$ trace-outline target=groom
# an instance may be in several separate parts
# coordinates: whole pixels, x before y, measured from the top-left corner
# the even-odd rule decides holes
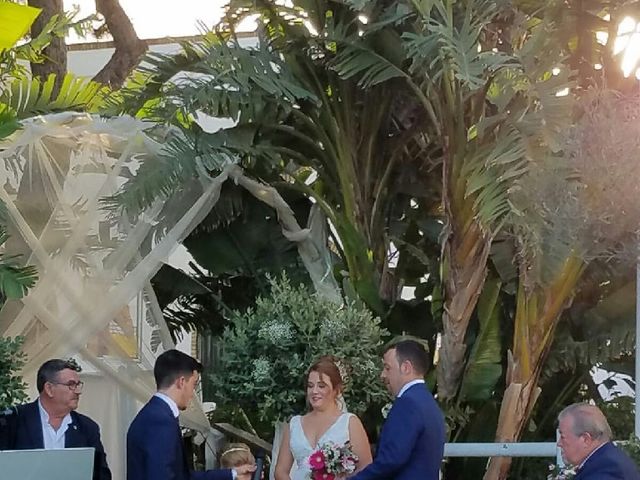
[[[381,377],[395,400],[383,427],[374,461],[360,472],[348,480],[438,480],[440,467],[443,457],[445,438],[445,425],[443,415],[433,397],[427,389],[424,380],[428,367],[428,356],[423,345],[413,340],[403,340],[389,347],[384,353]]]

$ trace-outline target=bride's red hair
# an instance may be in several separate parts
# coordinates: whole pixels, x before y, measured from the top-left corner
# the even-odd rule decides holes
[[[343,390],[343,380],[341,376],[340,371],[336,363],[335,357],[329,355],[325,355],[317,359],[308,370],[306,375],[307,379],[311,372],[316,372],[322,375],[326,375],[329,379],[331,381],[332,387],[340,392]]]

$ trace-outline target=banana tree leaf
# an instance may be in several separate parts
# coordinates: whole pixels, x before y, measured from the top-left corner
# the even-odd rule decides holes
[[[500,296],[501,284],[500,280],[493,278],[487,281],[478,302],[478,310],[479,331],[476,338],[467,364],[467,368],[462,382],[460,395],[462,399],[470,401],[484,401],[490,398],[497,382],[502,374],[502,364],[501,360],[502,342],[500,323],[501,312],[500,307]]]
[[[0,50],[11,48],[23,37],[24,37],[35,20],[39,16],[41,9],[5,1],[0,3]]]
[[[261,271],[278,272],[289,265],[295,264],[298,260],[297,244],[288,240],[282,235],[281,226],[273,209],[246,193],[242,193],[242,206],[237,198],[233,198],[232,192],[227,192],[228,205],[221,205],[226,211],[215,209],[205,218],[200,226],[183,242],[197,263],[211,274],[216,275],[233,272],[250,274]],[[305,222],[311,204],[305,197],[285,198],[301,222]],[[237,213],[242,208],[242,215]],[[230,210],[235,212],[232,216]]]
[[[161,310],[180,296],[201,295],[206,294],[211,292],[209,288],[195,277],[185,272],[165,263],[160,269],[153,278],[151,282],[157,295]]]

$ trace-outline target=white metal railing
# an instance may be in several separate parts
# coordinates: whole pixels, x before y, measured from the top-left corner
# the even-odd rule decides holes
[[[519,457],[556,457],[556,465],[564,466],[560,450],[555,442],[525,442],[523,443],[445,443],[444,457],[494,457],[498,456]]]

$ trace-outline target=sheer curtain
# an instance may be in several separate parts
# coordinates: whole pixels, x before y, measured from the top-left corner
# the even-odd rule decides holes
[[[275,209],[286,237],[295,242],[318,292],[340,302],[340,293],[330,270],[323,220],[316,210],[305,229],[299,226],[291,210],[275,189],[247,177],[237,165],[229,165],[218,177],[203,176],[183,195],[165,202],[158,202],[135,218],[111,215],[104,209],[100,200],[115,193],[125,181],[135,175],[141,162],[155,162],[162,147],[162,137],[155,125],[128,117],[106,118],[76,113],[61,113],[24,121],[24,128],[0,144],[0,199],[6,204],[11,237],[3,249],[7,255],[19,254],[24,262],[38,267],[39,280],[24,299],[7,302],[0,312],[0,331],[5,336],[24,336],[28,361],[22,373],[35,397],[35,372],[44,361],[53,357],[76,356],[85,367],[84,376],[87,386],[79,408],[100,421],[115,480],[124,479],[124,444],[127,425],[138,409],[154,392],[151,370],[157,354],[174,346],[150,284],[151,278],[180,243],[217,202],[222,184],[228,180],[235,182]],[[182,424],[215,438],[201,406],[197,403],[180,417]]]

